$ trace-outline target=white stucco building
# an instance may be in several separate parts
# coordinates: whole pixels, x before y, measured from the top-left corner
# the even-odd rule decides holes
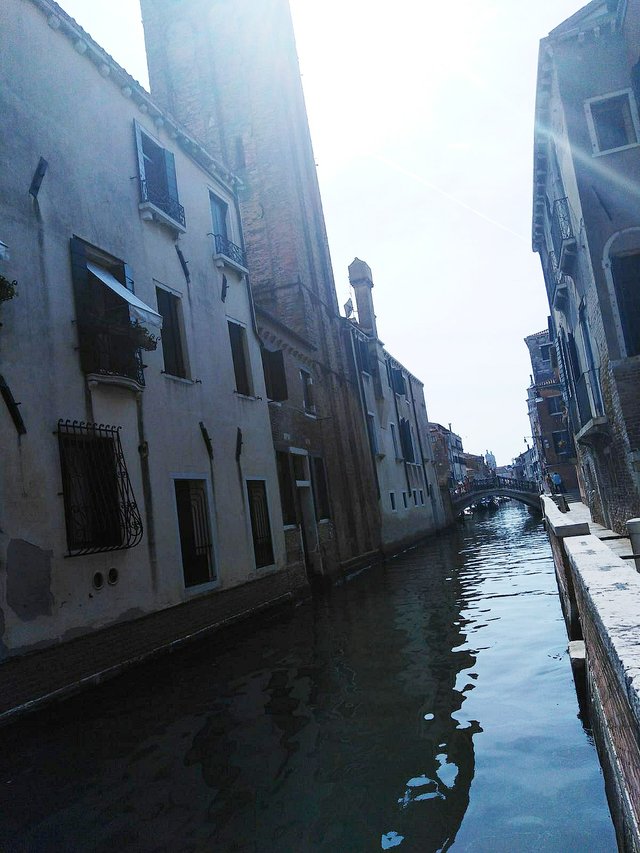
[[[414,376],[387,351],[379,338],[372,296],[373,282],[371,268],[357,257],[349,267],[349,281],[355,293],[359,321],[349,321],[355,369],[361,397],[363,417],[366,425],[379,498],[383,550],[389,551],[445,526],[445,513],[438,483],[433,450],[430,439],[423,383]]]
[[[147,93],[50,0],[5,0],[0,40],[1,160],[12,167],[0,170],[2,207],[0,272],[6,282],[17,281],[17,296],[0,303],[0,658],[207,597],[247,585],[246,608],[305,583],[302,566],[289,566],[286,581],[283,524],[259,342],[245,264],[235,178],[153,102]]]

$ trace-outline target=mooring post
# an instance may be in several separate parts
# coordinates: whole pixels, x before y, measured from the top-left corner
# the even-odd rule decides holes
[[[640,518],[628,519],[626,523],[629,535],[636,568],[637,571],[640,572]]]

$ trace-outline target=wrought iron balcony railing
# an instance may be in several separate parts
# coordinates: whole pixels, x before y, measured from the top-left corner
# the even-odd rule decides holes
[[[144,369],[141,352],[131,326],[94,321],[79,324],[81,364],[84,372],[113,376],[118,376],[134,380],[141,386],[145,386]]]
[[[568,272],[570,263],[574,256],[576,239],[572,223],[568,199],[565,197],[554,201],[551,225],[551,235],[558,266],[560,273]]]
[[[219,234],[213,234],[214,240],[215,254],[224,256],[241,267],[246,268],[246,259],[245,254],[241,248],[224,236]]]
[[[170,196],[165,188],[145,179],[140,179],[140,186],[141,200],[152,204],[163,212],[172,219],[183,227],[186,227],[186,223],[184,207],[180,204],[177,199]]]

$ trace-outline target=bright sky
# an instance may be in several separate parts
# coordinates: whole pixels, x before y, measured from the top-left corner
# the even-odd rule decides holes
[[[379,334],[389,351],[424,383],[429,418],[452,426],[462,437],[465,450],[479,454],[491,448],[502,465],[526,448],[523,439],[530,434],[525,401],[531,367],[523,337],[546,328],[548,308],[539,260],[531,251],[532,140],[538,41],[583,5],[579,0],[537,0],[531,4],[504,0],[460,0],[456,2],[397,0],[391,5],[380,0],[291,0],[299,55],[340,305],[349,297],[347,267],[356,255],[372,267]],[[62,6],[135,78],[148,87],[138,0],[59,0]]]

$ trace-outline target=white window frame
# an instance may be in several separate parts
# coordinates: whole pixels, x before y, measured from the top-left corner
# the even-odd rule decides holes
[[[592,146],[592,156],[601,156],[621,151],[640,146],[640,121],[634,95],[631,88],[623,89],[587,99],[584,103],[585,114]],[[636,141],[625,145],[610,149],[600,149],[596,127],[591,108],[592,105],[623,96],[627,96],[630,110],[630,114],[636,137]]]

